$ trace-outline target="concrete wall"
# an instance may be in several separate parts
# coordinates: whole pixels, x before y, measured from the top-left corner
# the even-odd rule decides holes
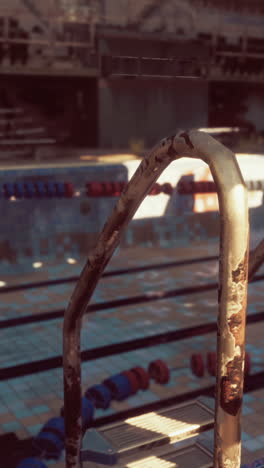
[[[115,78],[111,80],[99,79],[99,100],[99,145],[103,147],[113,147],[118,146],[127,148],[131,140],[142,139],[146,147],[150,147],[160,138],[173,132],[178,128],[207,126],[208,100],[207,82],[197,79],[184,80],[180,79],[119,79]]]
[[[245,118],[251,122],[256,128],[257,132],[264,132],[264,87],[256,86],[250,89],[249,93],[246,99],[247,110],[245,114]]]
[[[45,127],[45,133],[43,136],[55,138],[58,144],[67,144],[79,146],[94,147],[98,146],[98,132],[97,134],[98,120],[97,113],[98,109],[97,94],[97,82],[96,78],[85,77],[75,78],[67,77],[23,76],[11,75],[13,76],[0,76],[0,107],[15,107],[20,108],[24,111],[20,118],[32,118],[32,127]],[[16,130],[25,128],[17,118],[16,123]],[[4,131],[1,127],[0,132]],[[5,102],[2,99],[4,96]]]
[[[248,123],[253,124],[258,132],[264,132],[264,84],[228,82],[211,82],[209,86],[209,126],[224,126],[229,125],[234,126]],[[254,146],[254,142],[250,142],[251,146]]]

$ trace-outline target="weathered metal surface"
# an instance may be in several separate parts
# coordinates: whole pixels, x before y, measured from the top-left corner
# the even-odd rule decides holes
[[[101,427],[98,431],[92,428],[86,432],[84,437],[81,458],[84,461],[92,461],[103,450],[106,456],[106,452],[110,445],[111,449],[110,458],[115,454],[116,460],[122,467],[127,466],[127,459],[135,461],[154,453],[159,447],[181,441],[193,436],[212,429],[214,424],[214,412],[211,407],[207,406],[205,401],[194,400],[192,401],[156,411],[149,412],[141,415]],[[99,450],[96,442],[97,438],[102,442]]]
[[[143,160],[126,188],[123,192],[99,237],[95,248],[89,257],[73,293],[65,314],[63,335],[64,359],[64,396],[66,443],[66,468],[75,468],[80,466],[79,459],[81,436],[81,388],[80,335],[81,319],[101,275],[120,241],[120,237],[139,206],[162,172],[171,162],[184,156],[201,159],[209,165],[218,192],[221,224],[220,235],[219,305],[218,324],[218,341],[217,345],[219,365],[217,371],[215,442],[214,464],[215,468],[238,468],[240,464],[241,441],[240,436],[240,423],[243,386],[245,319],[247,296],[247,269],[249,232],[247,198],[247,190],[234,154],[221,144],[205,133],[196,131],[180,132],[162,140]]]

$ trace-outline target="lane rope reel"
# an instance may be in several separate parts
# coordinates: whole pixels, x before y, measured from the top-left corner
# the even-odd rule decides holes
[[[25,190],[24,185],[22,182],[16,182],[14,185],[14,187],[15,197],[21,199],[19,198],[23,198],[25,194]]]
[[[242,467],[240,468],[264,468],[264,458],[260,458],[262,459],[256,460],[252,463],[240,466]]]
[[[72,183],[66,182],[64,183],[65,191],[65,196],[69,198],[73,197],[74,193],[74,188]]]
[[[104,188],[102,183],[98,182],[88,182],[90,183],[86,183],[86,193],[88,197],[100,197],[104,195]]]
[[[137,392],[140,388],[138,380],[135,374],[132,372],[128,370],[121,373],[121,374],[127,377],[130,383],[131,387],[131,393],[133,394],[137,393]]]
[[[205,371],[205,367],[202,355],[199,353],[193,353],[191,357],[190,366],[193,374],[198,377],[200,378],[204,376]]]
[[[36,458],[30,457],[23,460],[18,464],[16,468],[47,468],[47,465],[46,465],[40,460]]]
[[[56,195],[56,187],[54,182],[52,181],[50,181],[46,183],[46,189],[48,198],[49,197],[55,197]]]
[[[157,383],[161,384],[165,384],[169,382],[170,378],[171,371],[175,371],[185,369],[187,368],[183,366],[170,369],[165,361],[158,359],[149,363],[148,369],[148,373],[151,379],[152,379]],[[200,353],[196,353],[191,355],[190,360],[190,367],[192,372],[196,377],[200,378],[204,376],[205,368],[203,357]]]
[[[148,373],[151,379],[152,379],[157,383],[162,384],[166,384],[169,382],[170,378],[170,371],[167,365],[164,361],[160,360],[156,360],[156,361],[151,362],[148,367]]]
[[[214,351],[212,351],[207,353],[207,366],[208,372],[210,375],[215,377],[216,375],[216,352]],[[250,374],[251,368],[251,360],[250,353],[246,352],[245,351],[245,356],[244,375],[246,376]]]
[[[63,182],[55,182],[56,194],[60,198],[65,196],[66,195],[65,186]]]
[[[111,377],[105,380],[103,383],[109,390],[113,399],[114,400],[121,401],[123,400],[132,394],[132,387],[130,381],[127,376],[126,376],[122,374],[118,374]]]
[[[46,197],[47,193],[46,186],[45,188],[45,183],[42,181],[37,181],[35,184],[36,192],[36,196],[42,198]]]
[[[64,448],[65,431],[64,422],[64,418],[60,417],[55,418],[51,418],[43,427],[37,436],[33,438],[32,445],[37,450],[38,454],[43,456],[48,459],[59,459],[61,455]]]
[[[101,409],[107,409],[110,405],[112,397],[110,390],[103,384],[99,384],[91,387],[87,389],[85,393],[85,397],[93,403],[96,408]]]
[[[207,368],[208,372],[210,375],[215,377],[216,375],[216,353],[214,352],[208,352],[207,355]]]
[[[138,380],[139,384],[139,388],[142,390],[147,390],[149,387],[149,375],[147,371],[143,368],[139,366],[135,367],[130,370],[135,374]]]
[[[3,185],[4,193],[5,198],[12,198],[10,197],[15,196],[15,187],[13,183],[6,183]]]
[[[86,396],[82,397],[82,426],[83,430],[86,430],[90,425],[93,419],[95,409],[93,404],[91,400],[89,400]],[[61,417],[64,417],[64,409],[62,406],[60,413]]]
[[[35,186],[34,186],[33,182],[25,182],[24,185],[25,193],[25,197],[28,198],[33,198],[35,196],[36,192]]]

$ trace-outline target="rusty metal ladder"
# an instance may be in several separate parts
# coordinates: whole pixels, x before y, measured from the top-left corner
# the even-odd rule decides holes
[[[165,468],[169,467],[194,468],[204,468],[212,466],[212,449],[196,437],[202,433],[214,427],[214,415],[213,400],[208,398],[200,398],[199,400],[191,401],[144,414],[102,427],[98,430],[91,428],[87,430],[83,440],[80,458],[84,468],[89,467],[89,462],[95,462],[97,468],[102,468],[106,465],[122,468],[127,467],[131,468],[154,467]]]
[[[116,465],[134,467],[174,466],[193,468],[214,466],[214,468],[240,468],[241,432],[240,426],[243,390],[243,381],[248,272],[249,230],[247,198],[247,190],[234,154],[220,143],[205,133],[193,130],[188,132],[182,131],[162,140],[143,160],[121,196],[100,235],[96,246],[88,259],[73,293],[64,317],[63,344],[65,429],[66,433],[66,468],[76,468],[81,466],[90,467],[84,460],[90,460],[89,444],[101,437],[104,431],[110,433],[109,428],[103,428],[101,433],[91,430],[85,434],[82,451],[81,406],[81,377],[80,338],[81,320],[100,277],[119,243],[122,234],[139,206],[165,168],[173,161],[182,157],[199,158],[206,162],[211,170],[218,193],[220,214],[220,259],[218,299],[219,305],[218,319],[217,352],[218,361],[217,370],[215,408],[214,414],[204,403],[198,402],[193,403],[196,408],[203,409],[206,415],[200,424],[201,430],[214,426],[214,448],[213,462],[210,453],[196,444],[188,448],[184,447],[178,453],[178,459],[170,459],[172,445],[166,445],[166,450],[160,448],[162,455],[167,464],[155,464],[153,458],[140,464]],[[263,246],[256,250],[249,268],[251,277],[263,260]],[[182,408],[174,408],[179,421],[185,416],[181,414]],[[110,455],[112,450],[108,436],[104,439]],[[205,458],[198,464],[198,448]],[[190,431],[184,430],[183,438],[190,437]],[[170,433],[166,444],[174,440]],[[164,413],[157,416],[164,419]],[[121,460],[113,459],[113,464]],[[140,448],[135,445],[137,454]],[[195,413],[193,406],[193,418]]]

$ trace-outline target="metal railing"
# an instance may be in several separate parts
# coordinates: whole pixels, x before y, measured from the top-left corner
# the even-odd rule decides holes
[[[197,131],[180,132],[163,140],[145,157],[118,201],[112,214],[105,225],[95,248],[89,257],[73,293],[65,313],[63,335],[64,397],[66,444],[66,468],[75,468],[80,466],[79,455],[82,435],[81,420],[81,379],[80,334],[82,317],[86,310],[90,299],[101,276],[120,240],[122,234],[141,203],[165,168],[173,161],[183,157],[198,158],[209,164],[216,186],[219,199],[221,228],[220,233],[220,263],[219,284],[218,341],[217,345],[218,361],[216,389],[214,467],[230,466],[240,468],[241,439],[240,425],[243,388],[244,357],[245,349],[245,331],[248,273],[249,230],[247,196],[247,190],[234,154],[220,143],[205,133]]]
[[[11,56],[19,46],[21,54],[31,54],[23,60],[27,62],[32,58],[32,51],[29,49],[33,46],[47,52],[52,59],[56,59],[59,54],[57,52],[63,48],[67,48],[70,56],[72,55],[72,50],[83,52],[89,52],[95,49],[95,41],[96,25],[98,21],[98,14],[92,13],[86,17],[80,15],[72,18],[62,14],[61,12],[48,12],[45,18],[48,27],[43,27],[42,23],[35,20],[35,27],[28,29],[28,25],[33,24],[31,15],[22,10],[14,9],[0,9],[0,57],[1,63],[6,56],[12,60]],[[22,52],[21,47],[25,49]]]

